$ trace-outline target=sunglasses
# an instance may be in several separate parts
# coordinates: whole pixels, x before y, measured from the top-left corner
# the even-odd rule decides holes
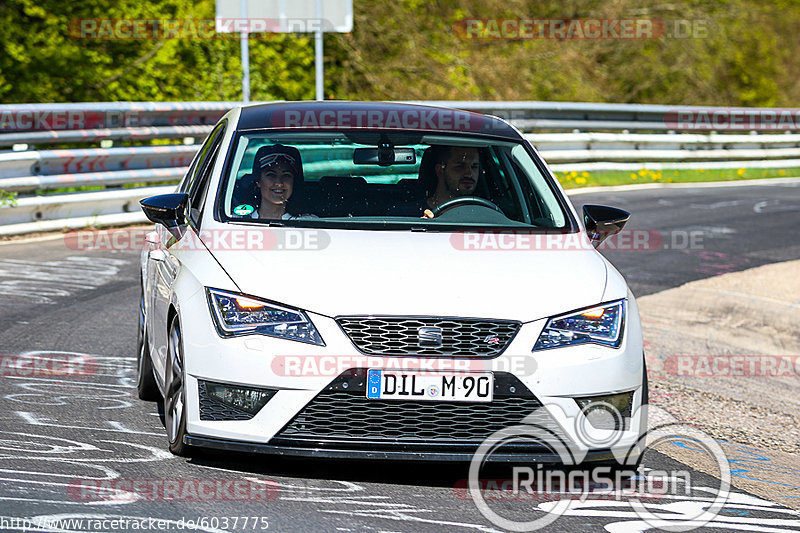
[[[296,159],[289,155],[282,153],[277,153],[273,154],[269,154],[263,157],[259,162],[259,167],[263,169],[264,167],[275,164],[283,160],[290,164],[293,168],[297,169],[297,164]]]

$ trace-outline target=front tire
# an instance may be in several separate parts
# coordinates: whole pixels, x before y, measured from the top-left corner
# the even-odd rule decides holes
[[[164,412],[165,423],[169,444],[169,451],[179,456],[190,456],[191,448],[183,442],[186,432],[185,376],[181,332],[178,318],[176,316],[171,323],[169,330],[168,349],[166,366]]]

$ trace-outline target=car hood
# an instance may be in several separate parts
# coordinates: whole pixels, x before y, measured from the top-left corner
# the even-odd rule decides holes
[[[289,250],[278,244],[267,250],[211,250],[214,255],[242,292],[330,317],[352,315],[447,316],[505,319],[527,322],[601,302],[606,284],[607,269],[605,260],[590,245],[562,250],[552,238],[586,239],[584,235],[548,236],[548,249],[497,249],[465,250],[458,240],[464,234],[346,230],[303,230],[295,228],[270,228],[275,234],[275,242],[286,242],[286,235],[313,232],[315,244]],[[303,242],[302,235],[289,240]]]

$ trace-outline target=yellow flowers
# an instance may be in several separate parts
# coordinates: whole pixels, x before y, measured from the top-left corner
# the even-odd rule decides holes
[[[584,185],[590,182],[591,175],[589,172],[583,171],[579,173],[578,171],[569,171],[561,173],[555,172],[556,176],[563,184],[573,183],[576,185]]]
[[[626,170],[601,170],[592,172],[580,171],[565,171],[555,174],[566,189],[593,186],[610,186],[645,183],[679,183],[738,180],[787,176],[800,176],[800,167],[759,169],[744,167],[734,168],[671,168],[664,170],[642,168],[636,171]]]
[[[649,178],[653,181],[660,181],[663,176],[662,171],[660,170],[641,169],[635,174],[631,173],[630,177],[634,180],[638,179],[639,177],[644,178]]]

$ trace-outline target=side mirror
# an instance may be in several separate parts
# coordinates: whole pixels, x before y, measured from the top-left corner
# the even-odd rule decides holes
[[[595,247],[597,247],[608,237],[620,232],[628,221],[631,216],[629,212],[617,208],[598,205],[583,205],[584,224],[589,237]]]
[[[147,218],[151,221],[158,224],[162,224],[176,239],[180,240],[183,234],[185,226],[184,212],[188,203],[188,194],[184,193],[176,193],[153,196],[146,198],[139,202]]]

